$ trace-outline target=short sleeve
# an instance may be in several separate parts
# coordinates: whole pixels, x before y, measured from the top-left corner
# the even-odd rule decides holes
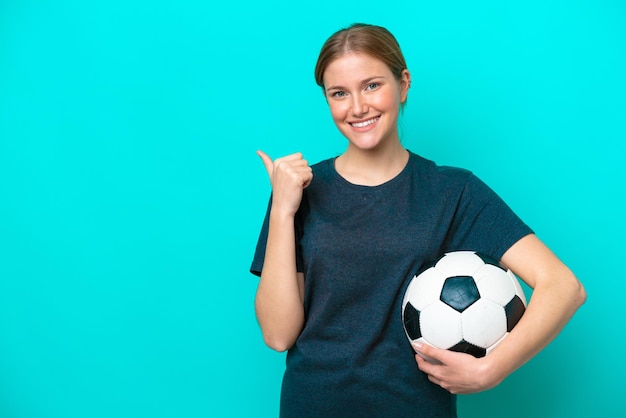
[[[471,250],[485,253],[497,259],[501,259],[502,255],[521,238],[533,232],[502,199],[502,198],[472,173],[468,178],[459,200],[451,227],[448,235],[449,239],[448,250]]]
[[[265,216],[261,228],[257,242],[255,251],[252,262],[250,268],[250,272],[255,275],[260,277],[263,265],[265,254],[265,250],[267,242],[268,231],[269,227],[269,218],[271,207],[272,200],[270,195]]]

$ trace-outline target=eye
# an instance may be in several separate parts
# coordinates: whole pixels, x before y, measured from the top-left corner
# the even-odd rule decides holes
[[[332,93],[331,96],[337,98],[341,98],[346,96],[346,93],[343,91],[336,91]]]
[[[367,90],[373,90],[377,88],[380,84],[376,82],[371,83],[367,84],[366,89]]]

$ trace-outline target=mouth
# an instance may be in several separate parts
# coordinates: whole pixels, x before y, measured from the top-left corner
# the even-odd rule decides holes
[[[371,125],[375,123],[379,120],[380,116],[376,116],[376,117],[362,121],[358,122],[349,122],[349,123],[352,127],[359,128],[364,128]]]

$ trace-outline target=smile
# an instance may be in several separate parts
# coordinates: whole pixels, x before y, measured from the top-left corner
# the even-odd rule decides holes
[[[361,122],[354,122],[349,124],[352,126],[358,128],[362,128],[370,125],[374,123],[378,120],[380,116],[378,116],[371,119]]]

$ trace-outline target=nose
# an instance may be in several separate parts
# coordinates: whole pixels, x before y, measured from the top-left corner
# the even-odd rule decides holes
[[[354,117],[360,117],[366,114],[369,109],[366,100],[362,96],[358,95],[353,95],[351,112]]]

